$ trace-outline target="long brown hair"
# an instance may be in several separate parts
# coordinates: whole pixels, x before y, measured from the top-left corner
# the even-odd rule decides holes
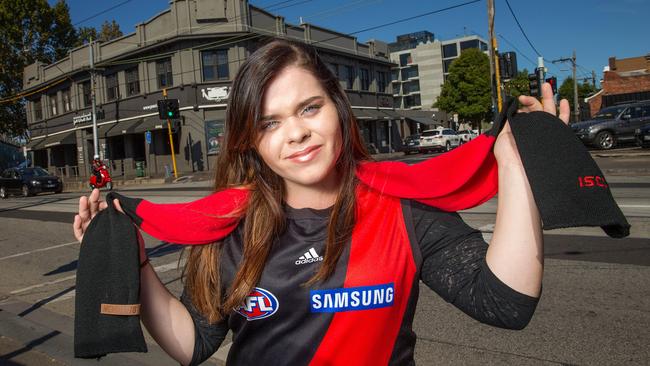
[[[273,242],[284,230],[285,220],[282,204],[284,193],[283,180],[266,165],[256,151],[259,129],[256,125],[262,116],[262,99],[268,85],[284,68],[294,65],[305,69],[314,75],[336,106],[342,135],[342,150],[335,167],[341,179],[341,186],[329,220],[324,260],[318,271],[305,285],[310,285],[328,278],[333,272],[353,229],[355,221],[355,193],[356,183],[355,170],[359,162],[370,158],[361,140],[349,102],[337,79],[317,54],[315,49],[305,44],[276,38],[257,50],[243,63],[234,80],[230,93],[226,116],[224,141],[217,163],[214,187],[216,191],[246,185],[251,191],[247,209],[244,215],[243,258],[232,285],[222,294],[219,271],[220,243],[192,247],[184,270],[185,284],[194,305],[212,322],[219,320],[232,309],[241,304],[259,280]]]

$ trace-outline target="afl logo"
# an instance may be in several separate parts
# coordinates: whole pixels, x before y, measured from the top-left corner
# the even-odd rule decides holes
[[[277,311],[279,307],[279,303],[275,296],[270,292],[264,289],[257,287],[255,287],[245,300],[243,304],[233,310],[243,316],[249,321],[261,319],[269,317]]]

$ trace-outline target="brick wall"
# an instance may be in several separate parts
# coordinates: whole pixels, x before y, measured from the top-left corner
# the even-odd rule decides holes
[[[650,91],[650,74],[630,76],[621,76],[616,72],[609,71],[604,73],[604,79],[601,84],[604,92],[589,101],[591,115],[593,115],[600,110],[602,102],[602,96],[637,92]]]

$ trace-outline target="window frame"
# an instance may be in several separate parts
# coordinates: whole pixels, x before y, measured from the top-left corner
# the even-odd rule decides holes
[[[40,97],[32,101],[33,106],[34,120],[34,121],[38,121],[43,120],[43,116],[42,101]]]
[[[64,89],[61,91],[62,101],[62,108],[63,106],[62,112],[65,113],[72,111],[73,107],[72,105],[71,94],[71,90],[68,86],[68,88]]]
[[[365,67],[361,67],[360,70],[359,74],[360,80],[360,90],[364,91],[368,91],[370,87],[370,73],[369,68]]]
[[[172,62],[171,58],[167,58],[155,61],[155,66],[157,85],[158,89],[168,88],[173,86],[173,75]]]
[[[204,50],[200,52],[201,60],[201,72],[203,81],[208,81],[229,80],[230,76],[229,64],[228,55],[228,49],[212,49],[208,50]],[[209,55],[213,55],[215,63],[213,64],[206,64],[206,56],[211,56]],[[206,77],[206,68],[210,68],[213,75],[212,78]]]
[[[51,116],[55,116],[59,114],[58,111],[57,94],[55,91],[55,93],[47,95],[47,98],[49,106],[49,111]]]
[[[140,87],[139,70],[138,66],[136,66],[125,70],[126,92],[127,97],[138,95],[141,93]],[[135,78],[132,76],[135,75]]]
[[[89,107],[92,105],[92,88],[90,80],[86,80],[78,84],[80,91],[79,95],[84,108]]]
[[[106,91],[106,100],[111,101],[119,99],[119,87],[118,74],[119,73],[115,72],[111,74],[105,75]]]

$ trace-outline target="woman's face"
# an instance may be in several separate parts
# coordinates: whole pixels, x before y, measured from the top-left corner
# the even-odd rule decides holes
[[[295,66],[287,66],[269,84],[263,96],[262,109],[262,118],[258,123],[259,134],[257,146],[257,151],[267,165],[277,174],[283,178],[288,195],[329,192],[338,188],[338,175],[335,169],[335,165],[341,151],[342,139],[339,119],[335,105],[319,82],[308,70]]]

